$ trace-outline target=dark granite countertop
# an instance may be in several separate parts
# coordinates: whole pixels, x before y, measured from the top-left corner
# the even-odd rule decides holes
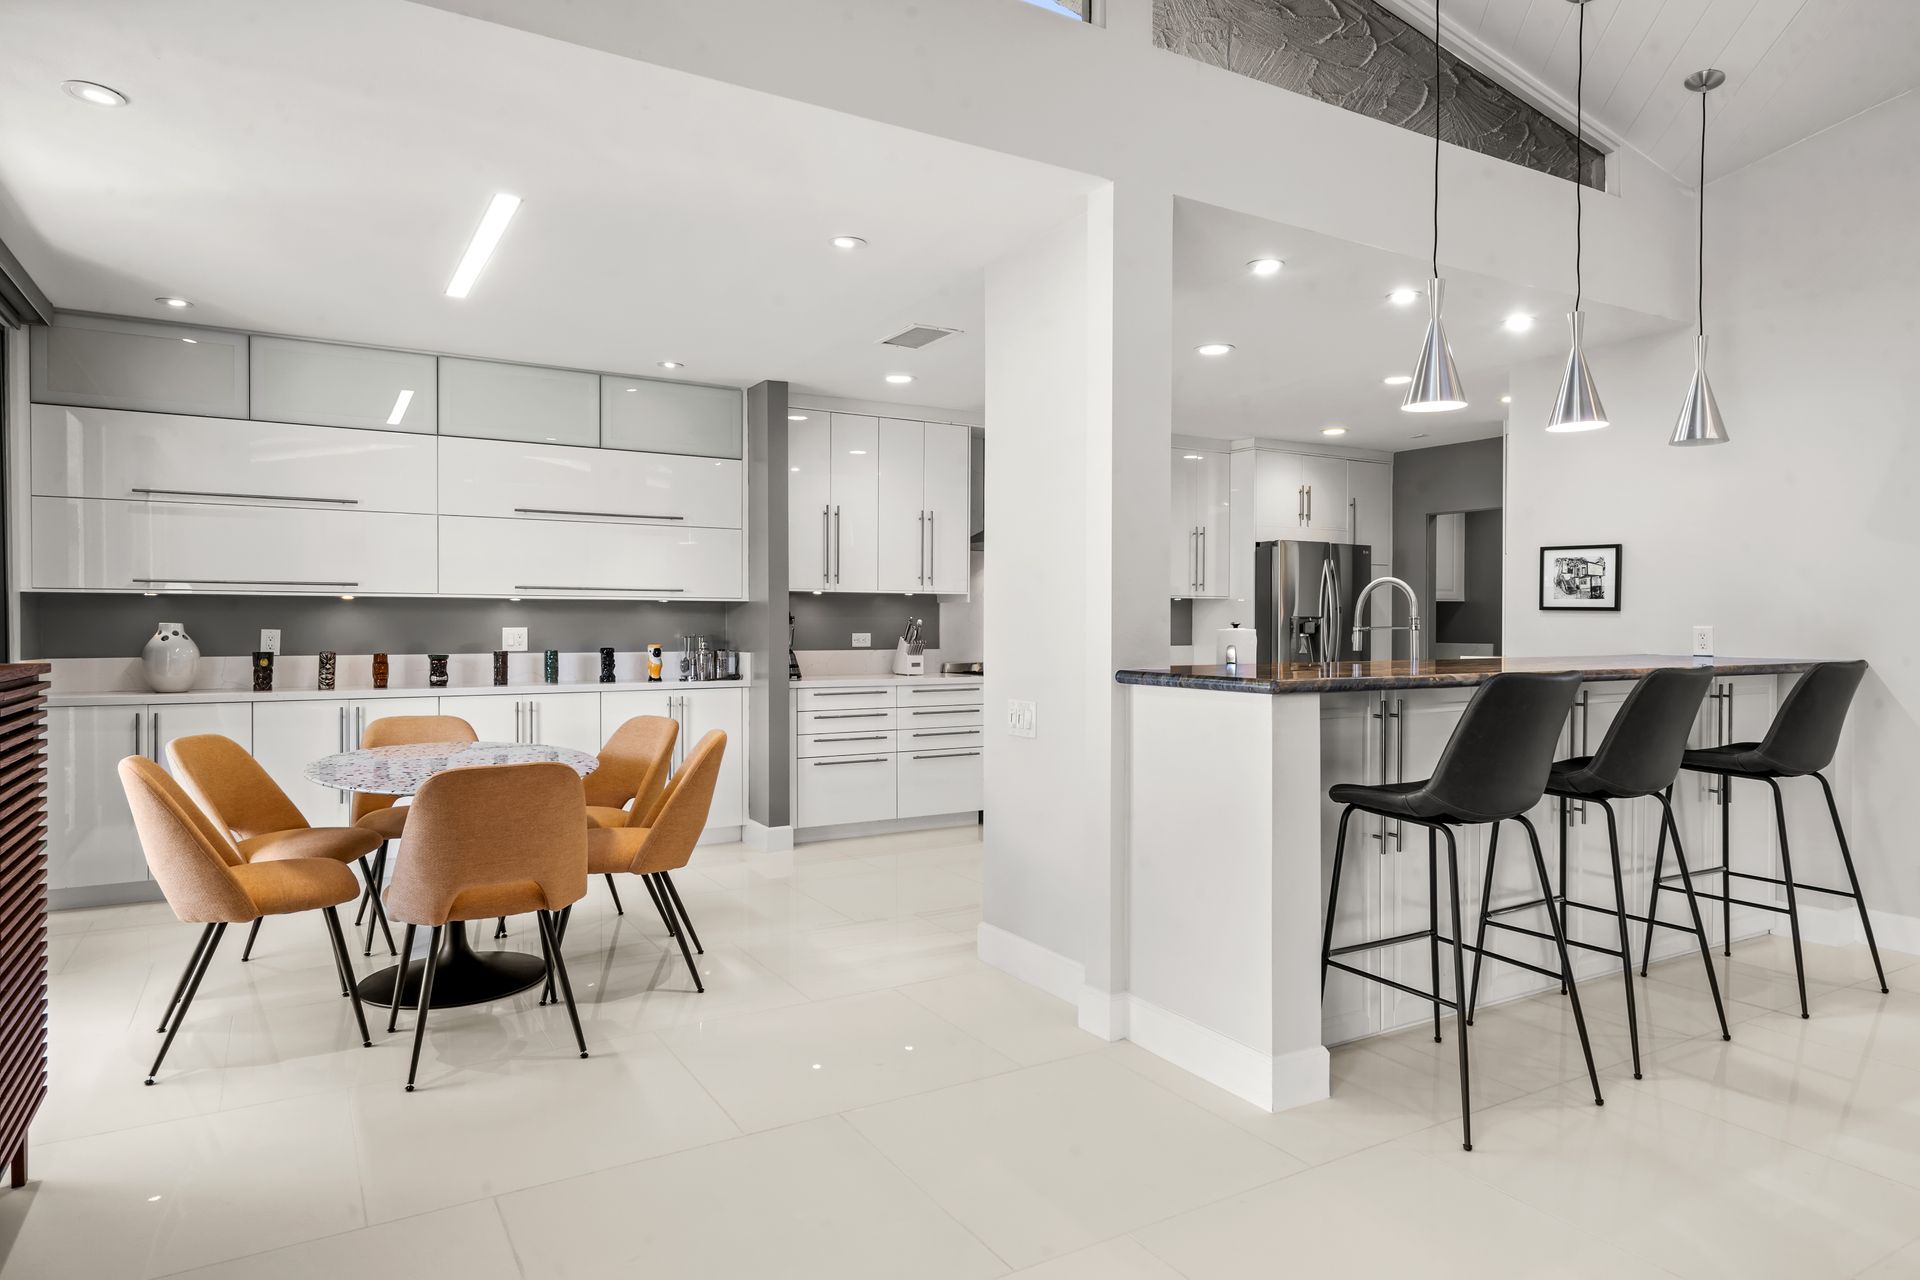
[[[1587,681],[1631,680],[1659,668],[1706,666],[1723,676],[1796,674],[1808,670],[1818,659],[1714,658],[1643,654],[1570,657],[1488,657],[1422,660],[1417,670],[1405,660],[1338,663],[1329,665],[1307,663],[1171,666],[1166,668],[1128,669],[1116,672],[1117,683],[1273,695],[1282,694],[1473,686],[1501,672],[1578,673]]]

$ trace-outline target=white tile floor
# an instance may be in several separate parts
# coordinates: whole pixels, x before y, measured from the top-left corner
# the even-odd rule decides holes
[[[1554,995],[1484,1012],[1475,1030],[1476,1152],[1459,1152],[1454,1048],[1420,1030],[1336,1050],[1334,1099],[1266,1115],[1126,1043],[1107,1045],[1076,1030],[1072,1009],[977,962],[978,832],[965,828],[756,854],[734,845],[704,850],[679,881],[707,948],[699,997],[637,885],[623,894],[634,914],[616,917],[600,884],[576,912],[567,947],[593,1057],[577,1059],[563,1014],[527,997],[435,1018],[417,1094],[405,1095],[406,1034],[358,1047],[315,918],[271,922],[246,966],[234,941],[213,968],[156,1088],[141,1086],[159,1015],[195,934],[159,906],[60,914],[53,923],[53,1091],[34,1133],[33,1185],[0,1195],[0,1278],[373,1277],[995,1277],[1077,1280],[1300,1276],[1920,1277],[1920,963],[1891,953],[1893,995],[1872,987],[1862,951],[1810,948],[1815,1017],[1791,1013],[1791,953],[1775,938],[1742,944],[1722,967],[1736,1039],[1718,1040],[1697,963],[1671,962],[1640,986],[1647,1079],[1631,1081],[1619,983],[1583,983],[1608,1106],[1592,1107],[1564,1002]]]

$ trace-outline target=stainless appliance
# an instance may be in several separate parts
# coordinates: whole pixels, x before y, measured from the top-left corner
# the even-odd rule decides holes
[[[1296,541],[1269,541],[1256,544],[1255,575],[1256,625],[1259,663],[1364,661],[1369,647],[1362,632],[1362,642],[1354,643],[1353,630],[1362,624],[1356,605],[1371,576],[1371,547],[1336,543]]]

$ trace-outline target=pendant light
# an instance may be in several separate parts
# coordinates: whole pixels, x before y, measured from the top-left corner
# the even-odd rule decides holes
[[[1695,368],[1686,399],[1669,443],[1675,446],[1722,444],[1729,441],[1705,368],[1707,342],[1704,325],[1704,205],[1707,111],[1705,95],[1725,82],[1725,72],[1710,68],[1690,75],[1684,83],[1687,89],[1699,95],[1701,104],[1697,286],[1697,324]]]
[[[1439,213],[1439,178],[1441,147],[1440,129],[1441,51],[1440,3],[1435,0],[1433,51],[1434,132],[1432,260],[1429,299],[1430,317],[1413,375],[1401,407],[1405,412],[1424,413],[1455,411],[1468,406],[1442,323],[1443,285],[1438,269]]]
[[[1598,396],[1583,350],[1582,275],[1584,171],[1584,37],[1586,0],[1568,0],[1579,7],[1576,83],[1576,138],[1574,180],[1576,199],[1576,247],[1575,258],[1576,292],[1573,310],[1569,315],[1571,344],[1560,390],[1545,430],[1552,432],[1575,432],[1604,428],[1610,424]]]

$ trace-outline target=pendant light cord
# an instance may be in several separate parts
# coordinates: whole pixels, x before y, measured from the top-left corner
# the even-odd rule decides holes
[[[1438,245],[1440,233],[1440,194],[1441,122],[1441,17],[1439,0],[1434,1],[1434,44],[1433,55],[1435,123],[1434,128],[1432,247],[1431,277],[1438,280]]]
[[[1583,290],[1582,259],[1583,234],[1584,142],[1584,39],[1586,4],[1584,0],[1577,3],[1578,13],[1576,95],[1576,142],[1574,179],[1576,191],[1576,294],[1574,310],[1577,314],[1581,309]]]
[[[1697,337],[1704,337],[1704,224],[1706,140],[1707,122],[1707,91],[1699,92],[1701,108],[1700,152],[1699,161],[1697,266]]]

